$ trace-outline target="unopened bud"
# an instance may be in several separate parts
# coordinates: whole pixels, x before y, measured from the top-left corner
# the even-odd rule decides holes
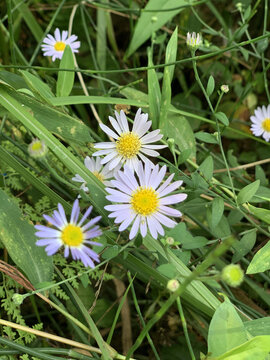
[[[172,279],[168,281],[167,285],[167,289],[171,291],[171,292],[175,292],[179,287],[180,285],[178,281],[179,280],[173,279]]]
[[[229,91],[229,86],[227,85],[222,85],[221,87],[221,91],[225,93],[228,93]]]
[[[21,305],[23,303],[25,296],[17,293],[13,295],[12,298],[13,302],[17,305]]]
[[[174,243],[174,238],[172,237],[167,237],[166,239],[166,243],[169,245],[173,245]]]

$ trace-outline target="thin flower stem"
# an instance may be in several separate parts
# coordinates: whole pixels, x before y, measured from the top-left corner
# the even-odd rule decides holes
[[[9,40],[10,44],[10,48],[11,58],[12,62],[16,65],[17,64],[15,50],[14,44],[15,44],[13,29],[12,15],[11,0],[7,0],[6,5],[7,3],[7,5],[8,25],[10,37]]]
[[[176,300],[177,305],[179,313],[181,320],[184,333],[185,337],[188,347],[190,354],[192,360],[196,360],[190,341],[188,332],[187,325],[184,314],[180,298],[179,296]]]
[[[230,172],[228,164],[224,151],[222,143],[221,135],[220,131],[219,122],[215,115],[215,111],[213,107],[210,99],[200,79],[197,69],[196,61],[194,59],[193,63],[193,67],[196,79],[206,99],[211,111],[215,117],[218,134],[218,139],[221,152],[227,171],[229,179],[233,193],[233,198],[235,201],[236,197],[236,196],[232,178]],[[193,53],[193,58],[195,53]]]
[[[270,103],[270,96],[269,92],[267,76],[267,72],[265,64],[265,60],[264,51],[261,56],[262,60],[263,74],[264,80],[264,84],[266,95],[267,95],[268,103]],[[265,0],[264,17],[263,31],[263,35],[266,34],[267,23],[268,5],[269,0]]]
[[[219,95],[219,97],[214,110],[216,113],[217,110],[221,100],[224,94],[224,93],[222,90]]]

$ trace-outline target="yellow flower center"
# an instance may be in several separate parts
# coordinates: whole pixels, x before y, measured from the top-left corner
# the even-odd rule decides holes
[[[37,152],[41,150],[42,150],[42,143],[40,142],[35,142],[32,146],[32,151],[36,151]]]
[[[262,123],[262,127],[265,131],[270,132],[270,118],[265,118],[263,122]]]
[[[93,173],[102,183],[104,180],[104,176],[100,173],[98,171],[94,171]]]
[[[59,41],[55,43],[54,48],[56,51],[64,51],[64,50],[66,46],[66,44],[64,42],[60,41]]]
[[[131,204],[134,211],[139,214],[145,216],[151,215],[152,214],[157,210],[159,202],[157,193],[156,192],[153,188],[149,187],[139,187],[133,194],[131,200]]]
[[[69,246],[79,246],[83,241],[84,240],[83,233],[80,227],[72,224],[68,224],[62,231],[61,238],[64,244],[68,245]]]
[[[138,135],[135,134],[131,132],[127,133],[122,134],[116,142],[116,148],[117,152],[125,158],[131,158],[138,154],[139,151],[141,147],[141,143],[139,139]]]

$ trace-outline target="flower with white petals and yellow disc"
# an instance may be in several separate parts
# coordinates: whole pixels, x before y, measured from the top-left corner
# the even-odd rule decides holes
[[[66,45],[69,45],[73,53],[77,53],[80,46],[80,41],[76,41],[78,37],[76,35],[72,35],[68,38],[68,31],[62,31],[62,35],[58,28],[57,27],[54,33],[54,37],[48,33],[46,37],[45,37],[41,46],[43,52],[44,52],[43,56],[52,56],[52,61],[55,61],[56,58],[61,59],[63,55]]]
[[[36,138],[32,140],[32,141],[28,146],[28,151],[30,156],[34,158],[41,158],[45,156],[47,154],[48,150],[48,149],[44,141],[37,138]]]
[[[110,122],[115,131],[112,130],[104,124],[100,124],[100,126],[104,132],[116,141],[96,143],[94,147],[101,150],[94,153],[93,156],[101,156],[105,155],[105,157],[101,162],[101,164],[109,163],[109,169],[112,170],[120,163],[125,164],[130,168],[134,170],[138,169],[139,159],[141,159],[144,163],[150,160],[145,156],[150,156],[155,157],[160,155],[156,150],[166,147],[166,145],[155,145],[151,143],[159,141],[164,136],[158,133],[161,133],[159,129],[152,131],[147,134],[145,133],[150,129],[152,122],[148,120],[148,114],[141,113],[141,109],[139,109],[136,114],[133,125],[132,130],[130,131],[127,119],[125,113],[121,110],[119,115],[116,111],[115,113],[116,119],[109,117]]]
[[[101,163],[101,157],[91,158],[87,155],[84,161],[84,162],[85,167],[92,173],[102,182],[103,182],[105,186],[111,186],[111,182],[107,180],[113,178],[116,171],[120,170],[120,166],[118,166],[114,169],[113,170],[109,170],[109,164],[106,164],[104,167]],[[71,179],[76,182],[82,183],[81,187],[80,187],[84,192],[88,192],[89,190],[87,186],[85,180],[79,175],[77,174]]]
[[[39,246],[45,246],[46,253],[50,256],[54,254],[64,245],[64,256],[67,257],[70,251],[74,260],[81,260],[86,267],[95,268],[94,261],[99,262],[99,255],[87,246],[85,245],[90,245],[103,246],[99,243],[90,239],[100,236],[102,232],[98,226],[94,226],[102,217],[98,216],[85,223],[92,210],[92,206],[90,206],[80,220],[79,219],[80,212],[79,201],[75,200],[72,209],[70,221],[67,220],[63,207],[59,202],[58,207],[58,211],[55,209],[53,216],[43,215],[46,221],[53,225],[57,229],[41,225],[35,225],[35,227],[38,231],[34,234],[40,238],[35,244]]]
[[[257,107],[254,112],[256,114],[250,118],[252,123],[251,129],[252,133],[256,136],[262,136],[268,143],[270,139],[270,103],[267,107],[263,106],[261,107]]]
[[[157,238],[159,233],[162,237],[164,233],[163,225],[169,228],[173,228],[177,223],[168,217],[179,217],[182,215],[180,211],[167,206],[184,201],[188,194],[180,193],[166,196],[177,189],[182,185],[182,181],[171,182],[175,174],[170,175],[161,185],[166,173],[166,165],[160,169],[158,164],[152,169],[149,161],[147,161],[144,168],[142,162],[139,162],[137,173],[137,178],[135,173],[127,166],[124,167],[124,171],[119,171],[111,182],[115,188],[105,188],[109,194],[106,198],[110,201],[117,204],[104,206],[106,210],[110,211],[109,217],[115,218],[115,223],[120,224],[119,231],[125,230],[132,224],[129,236],[130,239],[133,239],[139,230],[144,238],[149,230],[153,238]]]

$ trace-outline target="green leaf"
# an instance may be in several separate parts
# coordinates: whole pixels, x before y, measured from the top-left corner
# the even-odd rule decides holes
[[[32,225],[25,220],[18,206],[8,197],[4,191],[0,189],[0,209],[1,213],[0,220],[0,238],[1,240],[15,264],[25,273],[30,282],[34,285],[44,282],[48,282],[52,281],[53,267],[52,257],[47,256],[44,248],[34,245],[37,240],[35,233],[36,231],[33,225]]]
[[[233,247],[235,250],[235,252],[232,259],[232,262],[237,262],[243,257],[250,251],[251,251],[256,241],[256,229],[253,229],[253,230],[249,232],[242,237],[240,241],[236,242],[233,246]]]
[[[189,123],[186,118],[176,113],[169,112],[167,119],[166,125],[162,131],[164,135],[175,140],[175,144],[179,147],[180,151],[182,151],[190,149],[191,151],[190,158],[194,160],[196,157],[196,148],[194,135],[191,127]]]
[[[266,335],[270,335],[270,317],[263,317],[265,318],[261,318],[249,321],[245,321],[244,324],[246,331],[247,331],[253,336]]]
[[[157,129],[159,122],[160,108],[161,96],[159,83],[156,71],[155,69],[149,69],[148,71],[147,69],[148,89],[149,111],[150,118],[152,121],[152,125],[153,129]],[[152,57],[152,49],[148,47],[148,65],[149,67],[153,66]]]
[[[248,206],[249,210],[254,216],[263,221],[267,223],[268,224],[270,224],[270,210],[262,208],[257,208],[249,204]]]
[[[211,180],[213,175],[213,166],[214,168],[213,159],[211,155],[207,157],[199,167],[198,170],[202,173],[203,177],[207,180]]]
[[[270,269],[270,241],[268,241],[266,245],[265,245],[256,253],[248,267],[246,273],[248,274],[252,274],[256,273],[263,272]]]
[[[159,128],[164,129],[167,125],[168,111],[171,104],[171,84],[173,76],[175,66],[174,65],[170,66],[167,66],[164,68],[161,99],[160,113],[160,117]],[[171,37],[166,48],[165,63],[166,64],[170,63],[175,62],[176,58],[177,50],[177,35],[178,29],[177,26]]]
[[[213,93],[215,86],[215,81],[212,75],[211,74],[208,80],[206,91],[207,95],[210,96],[211,96],[212,92]]]
[[[208,143],[217,144],[218,142],[216,137],[212,134],[207,133],[202,131],[198,132],[194,134],[197,139],[203,142]]]
[[[149,0],[145,8],[148,11],[141,10],[141,14],[136,25],[135,30],[125,57],[127,58],[136,51],[136,49],[140,46],[147,40],[151,37],[152,33],[155,32],[171,19],[176,16],[179,12],[183,10],[186,5],[186,0]],[[163,10],[177,8],[175,10],[167,11]],[[192,3],[189,4],[192,5]]]
[[[234,348],[235,347],[240,345],[247,341],[247,334],[241,319],[237,313],[234,307],[226,297],[225,300],[217,309],[212,319],[209,327],[208,340],[208,353],[211,353],[211,356],[216,357],[221,355]]]
[[[110,259],[117,256],[118,254],[120,249],[119,248],[117,245],[113,245],[113,246],[107,248],[102,254],[102,258],[106,260],[106,259]]]
[[[73,87],[75,74],[73,71],[58,71],[58,76],[56,88],[56,93],[57,97],[65,96],[69,95]],[[60,69],[75,69],[73,54],[71,49],[69,45],[68,44],[65,48],[60,64]]]
[[[256,181],[249,184],[239,191],[237,198],[237,202],[239,205],[249,201],[256,193],[260,185],[260,180],[256,180]]]
[[[165,264],[163,264],[157,267],[157,271],[168,278],[171,279],[175,278],[175,277],[177,274],[177,272],[174,265],[169,263]]]
[[[225,113],[221,112],[216,112],[218,113],[215,113],[216,118],[224,125],[227,126],[229,126],[229,121]]]
[[[50,98],[54,97],[54,95],[51,91],[48,85],[41,80],[37,77],[27,71],[21,70],[22,75],[30,89],[34,92],[33,93],[38,95],[41,99],[46,101],[46,102],[51,104],[50,99]]]
[[[212,360],[267,360],[266,356],[270,353],[270,336],[266,335],[264,336],[259,336],[255,337],[239,346],[234,348],[218,357]],[[210,356],[209,360],[212,358]]]
[[[224,211],[224,201],[223,199],[219,197],[215,197],[213,201],[212,202],[212,218],[211,227],[214,228],[217,226],[221,219]]]

